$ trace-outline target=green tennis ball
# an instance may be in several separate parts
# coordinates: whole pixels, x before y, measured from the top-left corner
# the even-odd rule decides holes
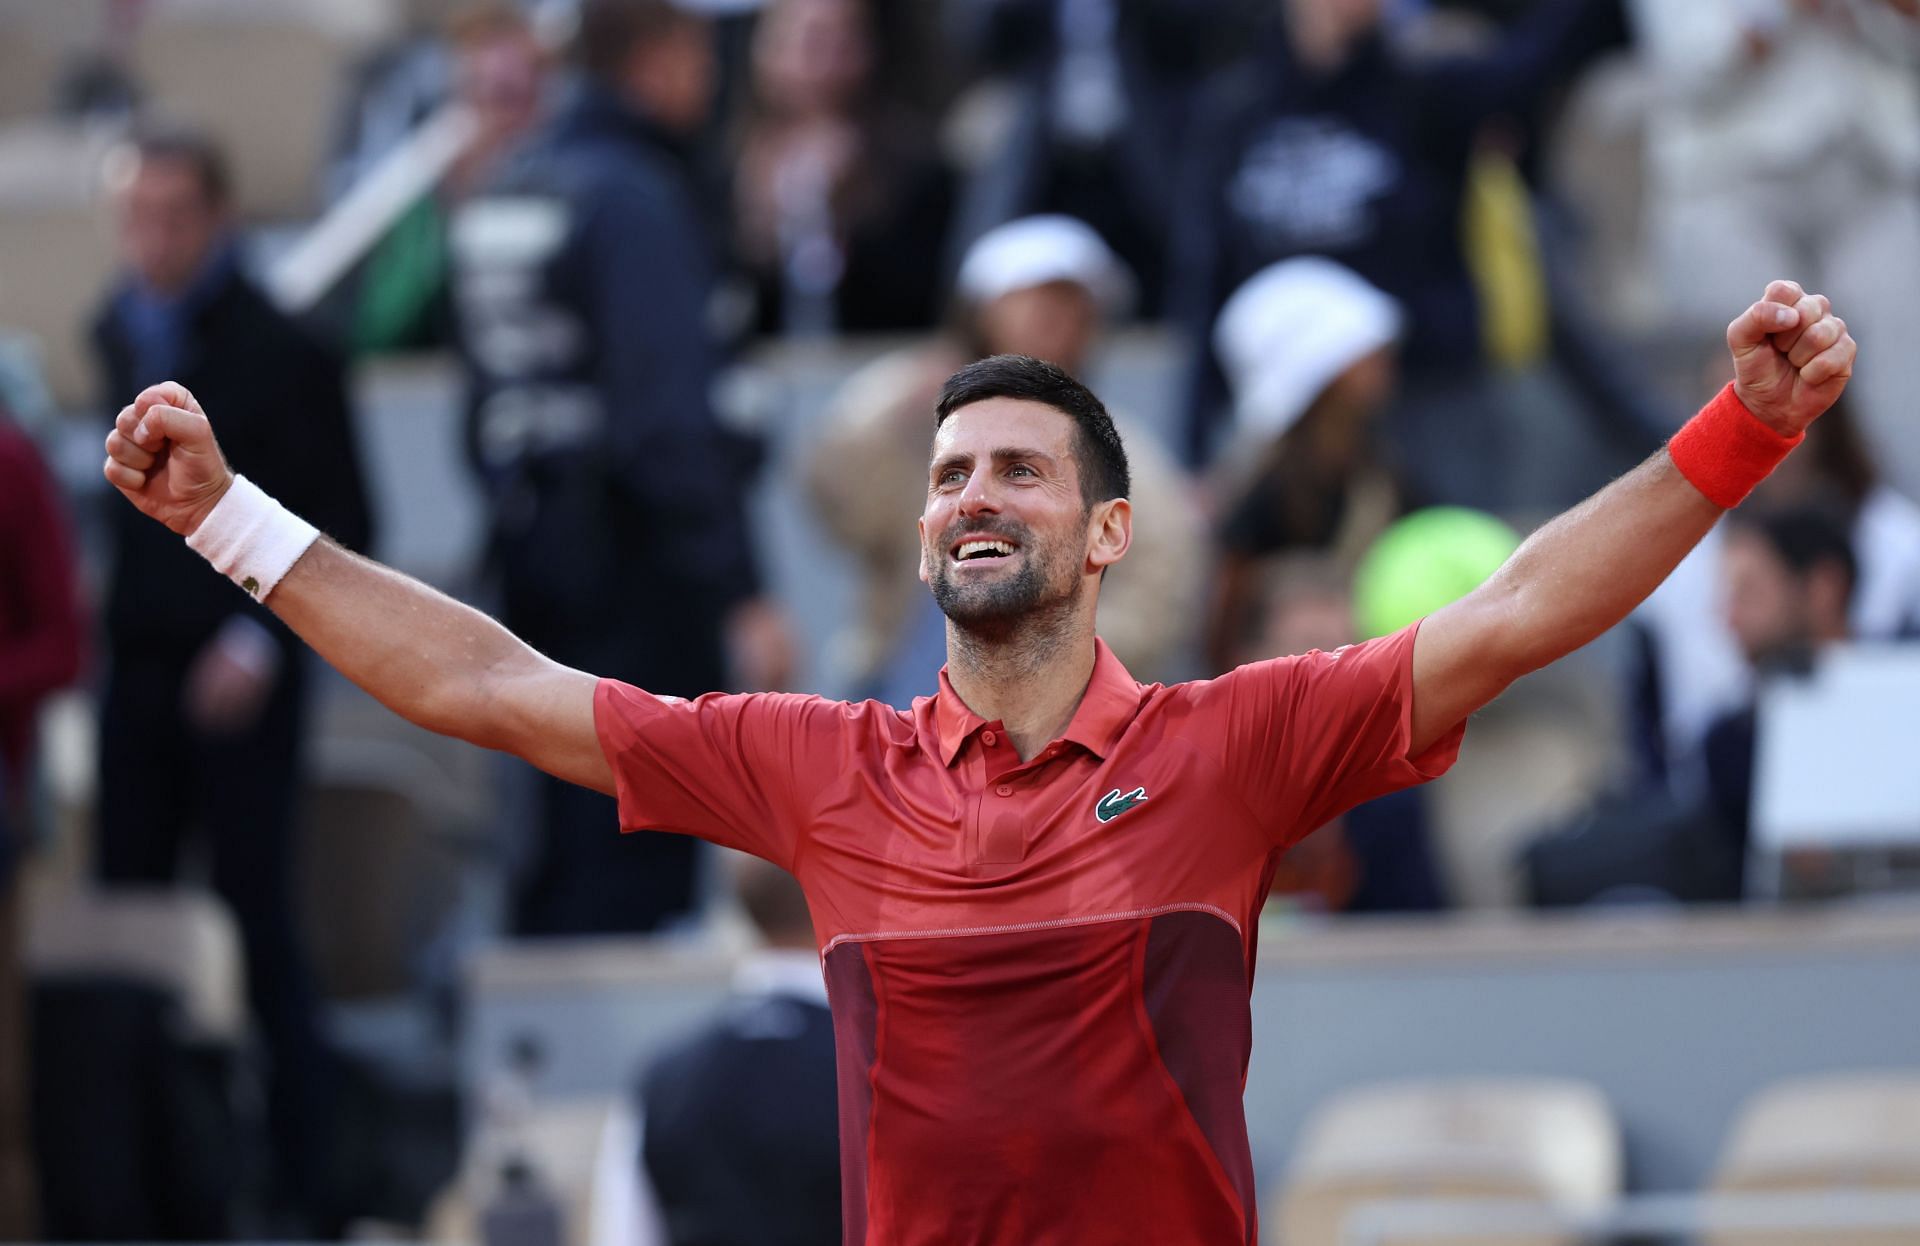
[[[1432,507],[1409,514],[1385,530],[1363,556],[1354,576],[1354,618],[1364,638],[1388,635],[1462,597],[1483,583],[1517,548],[1522,538],[1507,524],[1484,512],[1458,507]]]

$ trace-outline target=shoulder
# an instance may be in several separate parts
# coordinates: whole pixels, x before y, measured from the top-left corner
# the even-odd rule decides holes
[[[849,739],[863,735],[889,739],[912,727],[909,719],[900,711],[876,701],[850,702],[797,693],[709,693],[693,699],[655,694],[612,678],[600,678],[595,690],[595,713],[602,734],[615,736],[642,731],[649,727],[704,724],[713,730],[768,731]]]
[[[1212,679],[1175,684],[1165,691],[1174,703],[1197,707],[1217,707],[1239,697],[1304,694],[1308,689],[1348,683],[1378,685],[1402,679],[1411,681],[1411,659],[1419,622],[1394,633],[1328,650],[1314,650],[1247,663]]]

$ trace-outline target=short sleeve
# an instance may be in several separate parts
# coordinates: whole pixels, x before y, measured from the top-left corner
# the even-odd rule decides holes
[[[1418,622],[1390,636],[1342,648],[1249,664],[1215,680],[1193,686],[1198,715],[1209,734],[1220,732],[1226,776],[1256,815],[1267,816],[1275,843],[1288,846],[1357,804],[1440,776],[1455,762],[1464,734],[1464,720],[1418,756],[1410,755],[1413,700],[1412,657]]]
[[[864,708],[814,697],[786,694],[711,694],[692,700],[655,695],[616,680],[602,679],[595,690],[595,721],[600,744],[614,773],[621,829],[680,832],[758,856],[791,870],[798,854],[814,791],[856,760],[860,716]]]

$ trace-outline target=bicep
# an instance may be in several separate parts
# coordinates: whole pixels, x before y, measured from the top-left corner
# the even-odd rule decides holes
[[[1415,636],[1412,663],[1413,700],[1409,746],[1414,755],[1425,751],[1478,709],[1491,702],[1522,672],[1508,657],[1511,648],[1503,639],[1508,614],[1499,594],[1482,589],[1440,609],[1423,620]]]
[[[599,681],[595,676],[567,667],[529,650],[520,668],[493,678],[488,694],[494,703],[490,719],[503,725],[499,739],[484,742],[515,755],[551,775],[611,796],[616,793],[614,774],[600,741],[595,718],[595,693]]]

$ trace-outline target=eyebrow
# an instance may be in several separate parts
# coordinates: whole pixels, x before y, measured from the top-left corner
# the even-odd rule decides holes
[[[1036,448],[1000,447],[990,452],[995,462],[1024,461],[1040,461],[1051,467],[1057,467],[1058,461],[1052,454]],[[936,478],[949,468],[968,465],[973,462],[975,456],[969,453],[954,453],[935,461],[929,468],[929,479]]]

